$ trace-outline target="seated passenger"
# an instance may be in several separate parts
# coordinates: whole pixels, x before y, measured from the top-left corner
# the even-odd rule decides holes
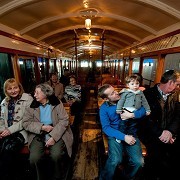
[[[127,119],[133,119],[137,122],[141,120],[145,115],[145,111],[144,106],[132,113],[125,110],[121,115],[121,117],[116,113],[117,103],[120,99],[120,97],[118,93],[112,86],[108,84],[104,84],[99,88],[98,93],[101,98],[104,99],[104,103],[100,107],[99,116],[100,114],[100,121],[102,126],[102,130],[108,137],[108,158],[104,167],[100,175],[100,180],[113,180],[115,171],[117,166],[123,162],[123,154],[126,154],[128,160],[124,167],[122,175],[125,179],[129,180],[134,179],[138,171],[142,169],[144,163],[144,159],[143,159],[141,146],[139,138],[137,136],[137,127],[132,128],[128,128],[128,123],[125,131],[120,131],[121,122],[125,121]]]
[[[58,77],[59,76],[55,73],[51,73],[50,78],[49,82],[48,80],[47,83],[48,84],[53,88],[56,98],[57,96],[60,101],[63,97],[64,89],[63,87],[63,84],[59,82]]]
[[[66,86],[65,88],[64,97],[66,101],[71,107],[71,114],[73,115],[77,115],[82,111],[81,100],[81,86],[76,84],[76,79],[73,75],[71,78],[70,76],[70,85]]]
[[[67,152],[70,157],[72,153],[73,136],[71,130],[69,126],[69,118],[67,113],[63,105],[54,94],[52,87],[45,83],[44,84],[40,84],[36,86],[34,95],[35,99],[27,110],[26,115],[23,119],[23,126],[28,132],[28,142],[30,153],[30,164],[33,169],[36,169],[36,180],[44,180],[45,176],[45,172],[43,168],[42,160],[43,154],[44,156],[45,149],[49,149],[53,172],[51,176],[53,180],[61,180],[61,172],[62,172],[60,164],[62,163],[62,159],[63,155]]]
[[[180,157],[179,153],[180,151],[179,147],[180,147],[179,141],[180,137],[180,103],[178,97],[179,95],[178,88],[180,85],[180,72],[173,70],[167,70],[161,77],[160,82],[156,84],[152,87],[144,91],[145,96],[151,108],[151,112],[150,116],[146,118],[141,127],[141,132],[139,136],[141,140],[147,149],[147,155],[146,159],[145,168],[147,171],[147,177],[150,179],[157,179],[161,180],[172,179],[180,179],[179,170],[179,166],[176,165],[179,163]]]
[[[27,141],[27,133],[24,129],[23,131],[22,123],[22,119],[26,108],[29,107],[33,99],[29,94],[25,93],[24,92],[22,85],[13,78],[9,78],[11,79],[6,80],[4,84],[4,92],[6,96],[4,100],[1,103],[0,129],[0,165],[1,175],[0,179],[15,179],[13,178],[16,177],[15,167],[17,166],[18,159],[17,161],[17,155],[20,151],[21,149]]]

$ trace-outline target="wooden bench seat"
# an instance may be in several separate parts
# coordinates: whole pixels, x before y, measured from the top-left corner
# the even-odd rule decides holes
[[[103,142],[104,146],[105,154],[108,155],[108,141],[107,137],[104,133],[102,134]]]
[[[71,113],[70,105],[67,103],[63,103],[65,109],[69,116],[69,124],[72,125],[74,121],[75,117],[76,116],[72,116]]]
[[[20,153],[23,154],[29,154],[29,151],[28,144],[25,144],[23,148],[21,149]]]
[[[28,144],[25,144],[23,148],[21,149],[20,153],[25,155],[26,153],[28,156],[29,152]],[[49,149],[47,149],[49,148],[45,149],[45,154],[49,154]]]

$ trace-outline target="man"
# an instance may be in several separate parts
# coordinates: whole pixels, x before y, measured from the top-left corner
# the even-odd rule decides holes
[[[60,100],[62,100],[64,91],[63,84],[59,82],[58,77],[59,76],[55,73],[51,73],[50,78],[50,79],[51,80],[47,81],[47,85],[48,83],[53,89],[56,97]]]
[[[102,172],[101,171],[100,180],[104,179],[111,180],[113,179],[114,173],[116,168],[122,161],[124,153],[126,152],[129,160],[127,168],[124,170],[124,174],[125,178],[129,180],[134,178],[134,177],[139,169],[143,166],[144,160],[142,155],[142,151],[140,142],[136,135],[136,130],[137,130],[134,126],[131,130],[130,134],[127,127],[126,130],[128,135],[127,135],[123,132],[119,132],[119,126],[121,126],[121,121],[127,119],[132,118],[132,121],[138,121],[137,118],[141,118],[141,117],[145,116],[145,110],[143,107],[133,113],[130,113],[126,111],[120,115],[116,113],[116,109],[117,103],[120,98],[119,94],[114,89],[111,85],[107,84],[104,84],[103,86],[99,88],[98,92],[99,96],[105,100],[103,104],[101,105],[100,110],[100,119],[102,127],[103,132],[108,136],[108,158],[106,162],[105,166]]]
[[[173,70],[169,70],[163,74],[159,84],[156,84],[155,86],[144,91],[145,97],[146,97],[151,109],[151,113],[149,117],[147,117],[144,125],[140,125],[143,127],[141,139],[145,145],[147,149],[147,163],[145,160],[145,166],[150,174],[146,176],[151,180],[159,178],[162,180],[169,179],[180,179],[180,178],[176,178],[175,171],[176,167],[175,166],[175,159],[179,160],[178,159],[179,154],[178,149],[178,137],[177,135],[179,131],[180,119],[180,105],[178,101],[178,91],[174,91],[180,84],[180,73]]]

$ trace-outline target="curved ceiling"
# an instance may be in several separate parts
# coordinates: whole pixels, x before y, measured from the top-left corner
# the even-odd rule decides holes
[[[110,55],[125,48],[156,37],[163,34],[179,29],[180,29],[180,0],[0,0],[0,23],[15,30],[23,37],[29,37],[36,40],[38,42],[43,42],[55,48],[65,52],[73,56],[76,53],[75,44],[77,44],[77,54],[79,54],[82,59],[90,55],[102,57],[101,56],[102,39],[104,43],[104,55]],[[84,22],[86,16],[90,16],[92,23],[90,31],[85,28]]]

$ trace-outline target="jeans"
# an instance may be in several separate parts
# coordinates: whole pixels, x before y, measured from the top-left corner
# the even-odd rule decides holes
[[[137,124],[137,119],[126,119],[128,120],[124,120],[120,121],[119,126],[119,130],[125,134],[132,135],[135,137],[137,137],[136,133],[137,135],[137,126],[136,128]]]
[[[123,141],[120,142],[122,143],[118,143],[115,139],[116,138],[108,137],[108,158],[106,162],[105,166],[100,175],[100,180],[112,180],[117,166],[121,163],[122,163],[124,153],[126,153],[128,160],[127,165],[123,173],[127,179],[130,179],[134,177],[139,169],[143,166],[144,162],[144,159],[142,155],[142,151],[140,142],[138,138],[136,138],[136,143],[133,145],[129,145]]]

